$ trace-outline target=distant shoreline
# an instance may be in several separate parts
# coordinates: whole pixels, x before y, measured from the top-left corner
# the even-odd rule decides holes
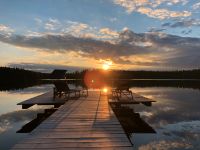
[[[135,81],[133,80],[138,81],[200,81],[200,79],[108,79],[111,80],[132,80]],[[61,80],[66,81],[64,80],[69,81],[73,81],[84,80],[82,79],[42,79],[40,80],[49,81],[54,81]]]

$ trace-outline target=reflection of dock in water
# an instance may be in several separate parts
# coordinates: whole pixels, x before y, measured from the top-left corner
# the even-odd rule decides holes
[[[112,109],[110,108],[107,94],[100,94],[99,91],[90,91],[88,97],[82,97],[74,99],[69,99],[67,102],[63,99],[59,99],[53,100],[53,93],[49,92],[28,100],[23,102],[19,103],[23,108],[27,108],[32,106],[36,104],[39,105],[52,105],[57,106],[62,105],[64,106],[59,107],[57,111],[51,115],[46,119],[39,125],[30,133],[29,133],[27,138],[14,146],[13,149],[19,150],[20,149],[87,149],[132,149],[132,144],[127,136],[130,133],[145,132],[153,133],[154,130],[151,127],[147,128],[149,125],[140,119],[139,114],[134,113],[132,109],[121,107],[117,107],[120,105],[112,105]],[[24,130],[30,129],[26,124]],[[138,95],[134,95],[137,99]],[[35,125],[35,122],[32,123]],[[31,122],[29,125],[31,126]],[[23,133],[23,127],[22,130]]]
[[[112,106],[112,108],[116,116],[120,122],[125,132],[128,136],[129,137],[131,137],[132,133],[156,133],[156,131],[148,124],[141,118],[139,113],[135,113],[133,109],[127,106]]]
[[[33,119],[33,120],[26,124],[18,131],[16,132],[19,133],[28,133],[32,131],[33,130],[46,119],[56,111],[58,109],[45,109],[44,113],[39,113],[37,114],[37,118]]]

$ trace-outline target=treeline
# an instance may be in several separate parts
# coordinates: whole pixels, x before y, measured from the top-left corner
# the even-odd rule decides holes
[[[94,76],[94,77],[98,77],[106,79],[200,79],[200,71],[199,69],[195,70],[190,70],[172,71],[133,71],[115,70],[111,70],[107,71],[96,69],[92,69],[94,70],[89,70],[77,71],[72,73],[68,73],[66,74],[66,78],[77,79],[82,79],[87,75],[85,74],[90,74]]]
[[[44,78],[48,78],[49,75],[48,74],[36,72],[22,69],[17,68],[1,67],[0,68],[0,90],[14,89],[18,89],[27,87],[32,86],[38,84],[39,84],[39,80]]]
[[[130,79],[200,79],[200,70],[183,70],[179,71],[114,71],[113,70],[112,75],[114,78],[128,79],[132,78]]]
[[[68,80],[68,82],[72,82],[76,85],[81,85],[90,87],[91,86],[95,86],[100,87],[107,84],[117,86],[120,84],[125,84],[128,86],[159,86],[157,85],[163,86],[167,86],[174,85],[172,86],[190,87],[195,86],[195,88],[200,88],[200,83],[195,81],[180,81],[186,79],[200,79],[200,70],[193,70],[171,71],[135,71],[113,70],[106,70],[108,71],[98,69],[82,70],[83,71],[67,72],[65,75],[65,71],[61,70],[55,70],[51,73],[43,73],[37,72],[16,68],[0,67],[0,90],[10,90],[21,89],[32,86],[36,85],[43,84],[53,83],[53,80],[40,80],[44,79],[81,79],[76,81],[74,80]],[[173,81],[162,81],[149,80],[144,81],[138,80],[139,81],[133,80],[125,80],[128,79],[181,79],[175,82]]]

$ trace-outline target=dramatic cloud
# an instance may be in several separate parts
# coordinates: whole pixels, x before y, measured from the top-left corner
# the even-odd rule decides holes
[[[198,67],[200,64],[199,55],[200,57],[200,52],[196,50],[200,48],[200,39],[198,38],[181,37],[179,36],[171,35],[160,32],[139,33],[135,33],[126,28],[122,32],[117,32],[108,28],[99,29],[93,37],[88,37],[86,32],[79,33],[75,36],[65,32],[51,33],[33,33],[26,35],[20,35],[12,34],[9,36],[3,35],[5,34],[0,34],[0,41],[6,43],[21,47],[43,51],[50,53],[56,52],[61,53],[67,53],[74,52],[78,56],[85,58],[92,58],[97,60],[104,59],[108,59],[112,60],[116,64],[123,64],[139,66],[148,66],[146,67],[158,66],[159,63],[160,66],[189,67]],[[86,25],[82,24],[82,28],[91,28]],[[105,38],[99,38],[99,36],[103,36]],[[107,40],[106,37],[110,37]]]
[[[163,24],[162,23],[162,27],[170,27],[172,28],[183,27],[181,28],[186,27],[190,27],[195,26],[199,27],[200,25],[200,19],[186,19],[188,20],[183,19],[181,20],[175,20],[175,22],[173,23],[168,22]]]
[[[150,0],[113,0],[115,4],[119,5],[125,8],[127,8],[126,9],[128,13],[137,12],[141,13],[153,18],[162,19],[170,18],[185,17],[191,16],[192,14],[191,12],[184,10],[186,11],[174,11],[162,8],[159,7],[164,4],[165,4],[169,6],[177,4],[181,4],[184,5],[189,1],[185,0],[154,0],[156,1]]]
[[[148,50],[143,47],[139,47],[132,44],[126,43],[111,43],[108,41],[102,41],[89,38],[85,38],[75,37],[71,35],[65,34],[45,34],[41,36],[32,36],[34,37],[28,36],[29,37],[22,35],[15,35],[8,37],[6,37],[2,35],[0,35],[0,40],[3,42],[11,44],[18,46],[32,48],[40,49],[45,51],[48,52],[56,51],[62,53],[71,51],[75,51],[76,52],[84,57],[92,57],[98,59],[106,59],[113,58],[113,56],[115,61],[120,60],[123,58],[118,58],[116,57],[125,56],[130,56],[128,55],[143,53]]]

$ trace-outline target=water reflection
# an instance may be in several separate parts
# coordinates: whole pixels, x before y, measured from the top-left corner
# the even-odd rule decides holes
[[[41,94],[42,93],[49,90],[51,88],[49,88],[45,85],[43,86],[30,87],[28,88],[23,90],[7,91],[1,91],[0,94],[0,149],[2,150],[6,150],[10,148],[19,141],[26,137],[26,134],[16,134],[16,131],[20,129],[22,125],[26,124],[28,122],[36,117],[37,113],[43,112],[45,108],[47,108],[50,106],[34,106],[33,108],[26,110],[21,110],[21,106],[15,105],[18,103],[22,101]]]
[[[46,119],[58,109],[53,109],[53,108],[51,109],[46,109],[45,108],[44,113],[38,113],[36,118],[32,120],[26,124],[18,131],[16,132],[19,133],[28,133],[32,131],[33,130]]]
[[[143,150],[144,149],[162,149],[163,147],[166,149],[199,149],[200,145],[198,142],[200,139],[200,111],[199,109],[200,105],[199,101],[200,97],[200,93],[199,90],[188,89],[170,88],[133,88],[132,90],[144,96],[158,100],[151,108],[138,106],[139,107],[135,107],[135,111],[139,112],[144,120],[154,128],[156,129],[157,135],[146,135],[134,134],[132,138],[135,144],[135,148]],[[143,142],[139,141],[140,138],[144,138]]]
[[[15,111],[0,115],[0,132],[4,132],[9,129],[12,128],[13,128],[13,124],[17,123],[18,122],[24,122],[24,123],[28,121],[33,119],[37,113],[42,112],[43,110],[41,107],[40,109],[36,109],[24,110],[19,110]]]
[[[133,108],[127,107],[129,106],[115,105],[111,105],[112,108],[116,116],[123,128],[128,137],[131,138],[132,134],[135,133],[156,133],[156,131],[147,123],[141,118],[139,113],[135,113]]]
[[[134,145],[134,149],[144,150],[153,149],[174,149],[178,150],[187,149],[200,149],[200,142],[199,144],[200,136],[200,102],[199,104],[200,96],[200,81],[133,81],[128,80],[123,83],[134,88],[130,90],[144,96],[158,101],[150,107],[147,107],[143,105],[135,105],[133,109],[132,106],[127,107],[117,108],[121,115],[119,120],[124,121],[122,124],[125,129]],[[21,110],[21,107],[16,105],[17,103],[40,94],[47,91],[52,90],[52,85],[45,84],[47,85],[27,88],[23,90],[8,91],[0,92],[0,149],[7,149],[20,140],[27,136],[24,134],[16,134],[16,131],[21,128],[21,126],[29,122],[36,117],[38,113],[44,112],[45,108],[33,107],[33,109]],[[69,86],[86,86],[80,81],[69,81],[69,83],[73,83]],[[112,81],[110,84],[102,85],[107,86],[116,85],[116,81]],[[155,135],[153,131],[157,131]],[[123,113],[128,114],[130,115],[124,115]],[[99,88],[98,86],[93,88]],[[7,140],[11,138],[13,140]]]
[[[52,85],[42,85],[44,86],[40,86],[30,87],[23,90],[5,91],[0,91],[0,115],[6,113],[7,113],[14,110],[20,110],[21,108],[21,106],[15,105],[20,102],[28,99],[39,95],[52,89]]]
[[[42,107],[38,108],[37,107],[27,110],[15,110],[17,111],[10,112],[3,114],[0,115],[0,149],[5,150],[10,148],[16,143],[26,137],[26,134],[16,134],[16,131],[21,128],[22,125],[25,124],[34,118],[35,118],[36,114],[39,113],[43,112],[43,111],[45,107]],[[11,139],[13,140],[10,140]]]
[[[200,109],[199,111],[200,105],[199,100],[200,96],[200,92],[197,90],[187,89],[167,88],[135,88],[132,90],[144,96],[152,98],[157,100],[157,102],[153,105],[152,109],[137,107],[137,111],[146,112],[146,114],[152,113],[151,114],[151,115],[144,116],[150,123],[157,127],[164,126],[162,125],[170,124],[182,121],[186,121],[199,120],[200,118]]]

